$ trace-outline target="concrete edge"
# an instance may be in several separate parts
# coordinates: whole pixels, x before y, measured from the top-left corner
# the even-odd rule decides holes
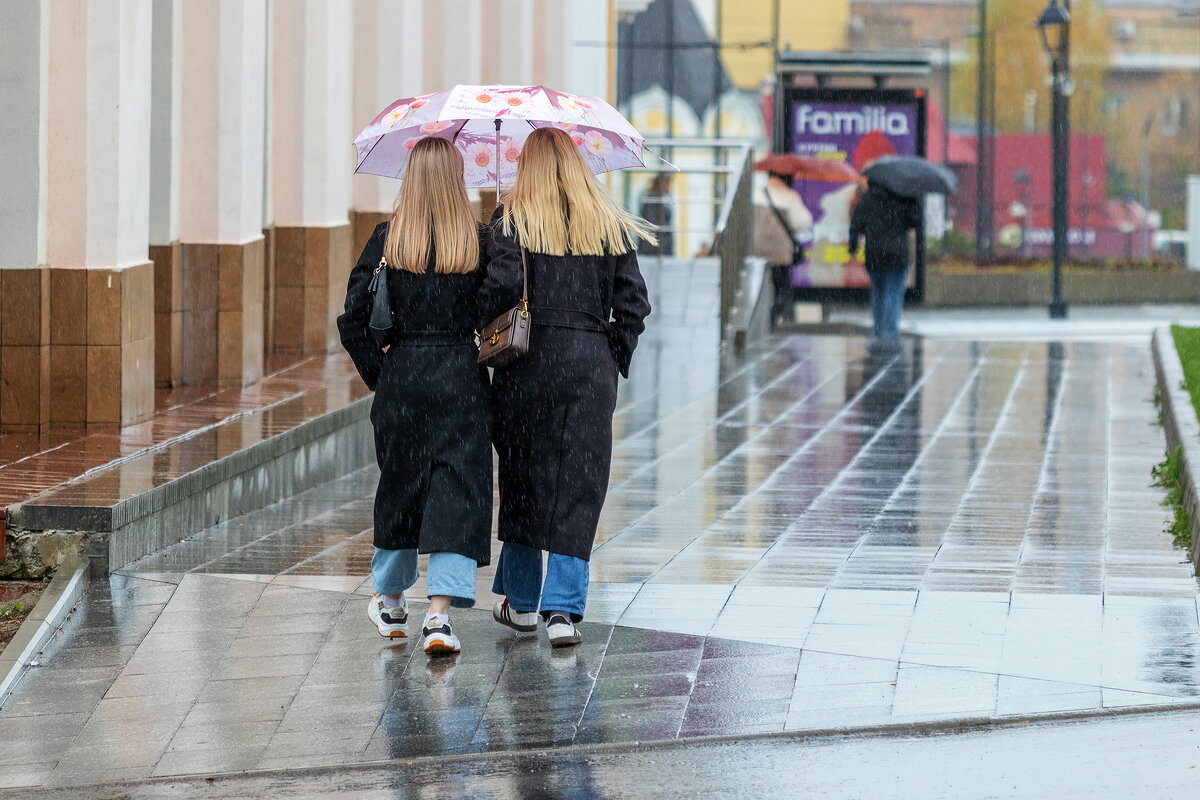
[[[1181,362],[1169,326],[1155,329],[1152,339],[1153,358],[1162,411],[1164,430],[1169,449],[1181,448],[1181,478],[1184,504],[1190,515],[1192,542],[1190,557],[1195,568],[1200,571],[1200,475],[1200,424],[1188,394],[1182,387],[1184,376]]]
[[[59,529],[92,533],[109,533],[179,502],[182,498],[202,492],[222,481],[260,466],[287,452],[369,415],[372,397],[368,395],[340,408],[313,418],[277,435],[270,436],[225,457],[204,465],[176,479],[109,507],[81,508],[40,503],[38,498],[47,498],[58,486],[9,507],[9,519],[15,526],[31,530],[50,530]],[[109,469],[119,469],[121,464],[101,468],[90,474],[89,478],[101,476]],[[227,421],[231,424],[243,423],[242,417]]]
[[[348,772],[364,772],[375,769],[525,759],[617,754],[710,744],[734,744],[746,742],[824,740],[845,737],[870,737],[929,736],[990,730],[1049,723],[1075,723],[1187,711],[1200,711],[1200,701],[1070,711],[1048,712],[1000,717],[976,716],[879,724],[737,734],[721,734],[663,739],[526,748],[513,750],[419,756],[318,766],[170,775],[128,781],[71,785],[75,791],[98,792],[110,787],[125,790],[131,787],[199,781],[209,785],[213,782],[276,776],[325,775]],[[24,787],[18,791],[54,792],[68,787]],[[0,789],[1,798],[18,789]]]
[[[25,670],[59,629],[70,612],[81,600],[88,584],[88,568],[77,558],[72,558],[60,566],[50,583],[43,592],[31,613],[22,624],[14,637],[0,654],[0,708],[4,705]]]

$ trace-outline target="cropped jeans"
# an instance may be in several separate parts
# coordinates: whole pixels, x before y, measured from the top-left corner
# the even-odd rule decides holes
[[[455,608],[470,608],[474,606],[477,563],[474,559],[457,553],[445,552],[436,552],[429,555],[427,582],[427,596],[451,596],[451,606]],[[391,596],[398,596],[418,581],[418,549],[391,550],[376,548],[371,567],[373,584],[376,592]]]
[[[543,582],[543,550],[505,541],[498,562],[492,591],[506,597],[514,611],[527,613],[540,610],[543,617],[548,618],[550,612],[559,611],[569,614],[574,622],[582,620],[586,604],[589,580],[589,562],[581,558],[554,553],[549,553]]]

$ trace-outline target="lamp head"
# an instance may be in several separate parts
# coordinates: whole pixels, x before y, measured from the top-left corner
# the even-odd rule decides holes
[[[1052,0],[1041,14],[1036,24],[1046,50],[1052,57],[1056,57],[1061,51],[1070,19],[1070,12],[1056,0]]]

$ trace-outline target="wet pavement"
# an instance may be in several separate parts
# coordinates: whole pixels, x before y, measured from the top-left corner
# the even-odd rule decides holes
[[[649,273],[652,283],[677,287],[662,299],[619,402],[610,495],[603,516],[582,647],[552,653],[543,637],[518,637],[490,620],[490,568],[480,573],[480,608],[454,614],[465,652],[455,660],[428,660],[414,643],[394,645],[379,638],[365,616],[374,471],[366,469],[259,512],[231,520],[126,569],[93,590],[43,665],[26,677],[0,715],[0,786],[50,786],[246,770],[314,767],[419,757],[668,739],[854,728],[1200,704],[1200,604],[1191,567],[1162,531],[1166,515],[1148,475],[1164,448],[1151,403],[1152,367],[1145,346],[1109,342],[992,342],[909,340],[899,355],[872,357],[861,337],[778,337],[739,357],[716,347],[712,276],[673,265]]]

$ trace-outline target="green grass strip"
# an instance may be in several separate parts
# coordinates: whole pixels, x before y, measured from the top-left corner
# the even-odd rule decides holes
[[[1185,376],[1183,388],[1188,392],[1199,419],[1200,417],[1200,328],[1172,325],[1171,330],[1182,365],[1183,371]]]
[[[1166,496],[1162,504],[1173,511],[1172,519],[1167,522],[1166,532],[1171,534],[1176,545],[1190,552],[1192,540],[1189,513],[1183,502],[1183,490],[1181,482],[1182,448],[1178,447],[1167,452],[1165,461],[1152,468],[1153,485],[1166,489]]]

